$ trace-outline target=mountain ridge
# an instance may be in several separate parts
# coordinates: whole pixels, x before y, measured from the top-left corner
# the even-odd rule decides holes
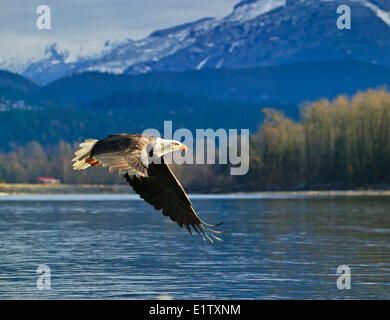
[[[301,62],[356,59],[368,62],[373,62],[386,67],[390,67],[390,2],[386,0],[306,0],[302,1],[282,0],[245,0],[236,4],[231,13],[219,19],[213,18],[205,18],[153,32],[145,38],[140,40],[129,39],[109,46],[99,53],[68,62],[67,55],[54,45],[49,48],[44,58],[30,63],[21,72],[19,67],[18,72],[28,78],[44,84],[68,75],[89,71],[109,72],[116,74],[135,74],[166,71],[182,71],[206,68],[238,68],[285,64]],[[338,15],[335,10],[341,4],[350,6],[352,13],[352,30],[338,30],[336,26]]]
[[[180,72],[158,72],[135,75],[115,75],[107,73],[92,72],[77,74],[70,77],[59,79],[40,89],[43,95],[50,95],[65,100],[69,99],[78,103],[86,102],[99,96],[116,91],[127,90],[163,90],[171,92],[183,92],[189,94],[198,94],[215,99],[244,101],[253,103],[260,102],[283,103],[301,103],[308,100],[315,100],[323,97],[331,99],[341,94],[351,95],[360,90],[373,89],[383,86],[390,86],[390,69],[373,64],[355,60],[342,60],[338,61],[316,62],[306,62],[284,65],[237,69],[213,69],[191,70]]]
[[[300,110],[299,105],[305,102],[325,98],[332,99],[341,94],[347,95],[347,99],[359,91],[386,87],[390,87],[390,69],[360,61],[336,61],[316,63],[303,63],[242,69],[207,69],[178,72],[166,72],[135,75],[116,75],[105,73],[92,72],[77,74],[57,80],[45,86],[37,86],[19,76],[0,71],[0,110],[0,138],[0,149],[12,149],[14,144],[22,145],[34,139],[46,146],[64,140],[70,142],[87,138],[91,136],[102,137],[114,132],[141,132],[148,127],[162,130],[164,120],[172,120],[175,127],[193,130],[197,128],[248,128],[254,133],[263,118],[262,108],[273,108],[296,120],[299,119]],[[2,108],[1,104],[8,104],[10,108]],[[24,103],[13,103],[23,99]],[[19,89],[13,89],[12,83]]]

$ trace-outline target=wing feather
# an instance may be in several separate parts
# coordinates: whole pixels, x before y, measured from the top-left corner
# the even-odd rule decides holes
[[[147,175],[143,177],[133,177],[126,173],[125,177],[127,181],[138,195],[157,210],[162,210],[163,215],[167,216],[181,227],[184,225],[191,235],[192,233],[191,228],[201,235],[203,239],[207,239],[213,243],[213,239],[222,240],[214,235],[214,233],[225,233],[222,231],[218,231],[208,228],[218,226],[204,223],[198,216],[194,210],[192,204],[180,183],[162,157],[160,164],[154,163],[150,164],[147,170]]]
[[[131,175],[144,176],[147,174],[147,168],[148,164],[141,161],[141,159],[147,159],[144,154],[146,151],[146,147],[150,140],[145,136],[133,134],[120,134],[118,135],[112,135],[104,139],[100,140],[96,143],[91,151],[90,156],[95,160],[101,163],[104,167],[108,167],[110,173],[118,171],[121,173],[127,172]]]

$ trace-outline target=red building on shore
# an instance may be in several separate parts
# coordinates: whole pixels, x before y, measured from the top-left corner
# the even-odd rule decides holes
[[[59,184],[60,182],[61,181],[53,177],[38,177],[37,182],[37,183],[42,184]]]

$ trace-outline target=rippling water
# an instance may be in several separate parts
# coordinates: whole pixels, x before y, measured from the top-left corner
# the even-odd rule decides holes
[[[268,198],[252,196],[195,196],[191,198],[197,211],[206,222],[224,221],[229,233],[223,236],[225,242],[212,245],[204,242],[197,236],[190,236],[164,216],[133,196],[108,195],[80,196],[65,195],[61,196],[0,196],[0,299],[103,298],[154,299],[163,294],[176,299],[262,299],[285,298],[307,299],[330,298],[340,299],[369,298],[390,298],[390,203],[387,197],[315,198]],[[339,290],[336,285],[338,265],[349,265],[352,274],[351,290]],[[51,290],[37,290],[37,266],[47,264],[51,271]]]

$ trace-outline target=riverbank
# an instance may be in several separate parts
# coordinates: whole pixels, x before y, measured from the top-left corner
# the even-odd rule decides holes
[[[0,196],[5,195],[18,195],[41,194],[126,194],[133,193],[132,189],[127,185],[76,185],[54,184],[50,185],[40,184],[10,184],[0,183]],[[348,197],[359,196],[390,196],[390,190],[374,190],[369,189],[367,190],[316,190],[294,191],[272,191],[250,192],[240,192],[228,193],[238,195],[243,194],[247,195],[272,196],[280,197],[287,196],[300,197],[298,196],[317,197],[332,197],[343,196]],[[195,192],[199,194],[203,192]]]
[[[0,183],[0,195],[37,194],[98,194],[102,193],[109,194],[127,194],[133,190],[127,185],[77,185],[55,184],[12,184]]]

